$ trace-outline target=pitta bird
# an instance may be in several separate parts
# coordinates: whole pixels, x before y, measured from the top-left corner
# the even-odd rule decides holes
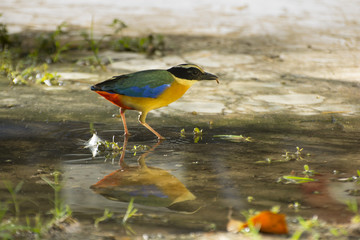
[[[136,110],[140,112],[139,118],[139,122],[157,136],[158,139],[166,139],[145,122],[148,111],[166,106],[180,98],[195,82],[205,80],[215,80],[219,83],[218,76],[205,72],[202,68],[194,64],[181,64],[165,70],[153,69],[155,70],[146,70],[118,76],[115,76],[110,79],[92,86],[91,90],[97,93],[114,104],[120,107],[120,115],[122,119],[126,137],[129,135],[126,122],[125,115],[125,110]]]

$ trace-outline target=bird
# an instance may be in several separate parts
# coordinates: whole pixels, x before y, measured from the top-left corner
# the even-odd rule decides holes
[[[166,106],[180,98],[195,82],[205,80],[214,80],[219,83],[218,77],[216,75],[206,72],[199,65],[186,63],[177,65],[166,70],[162,69],[153,69],[140,71],[113,77],[109,79],[91,86],[91,90],[95,92],[120,108],[119,111],[123,124],[125,136],[130,136],[127,126],[125,116],[125,110],[136,110],[140,112],[138,121],[149,130],[156,135],[159,140],[166,139],[146,123],[147,114],[152,110]]]

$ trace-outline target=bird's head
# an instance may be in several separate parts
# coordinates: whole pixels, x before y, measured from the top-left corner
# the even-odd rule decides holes
[[[192,81],[211,80],[216,80],[217,83],[219,83],[218,77],[217,76],[210,73],[205,72],[202,68],[194,64],[182,64],[175,66],[167,70],[169,72],[173,75],[178,79],[184,81]]]

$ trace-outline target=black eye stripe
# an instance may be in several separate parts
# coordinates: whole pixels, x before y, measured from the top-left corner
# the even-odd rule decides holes
[[[193,67],[192,67],[188,69],[188,72],[193,75],[197,76],[203,73],[198,69]]]
[[[200,67],[194,64],[181,64],[166,70],[176,77],[181,79],[190,80],[203,80],[208,77],[208,73],[204,72]]]

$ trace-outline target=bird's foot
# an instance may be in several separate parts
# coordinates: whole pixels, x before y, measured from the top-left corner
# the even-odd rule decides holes
[[[133,134],[128,133],[130,132],[126,132],[122,135],[127,138]]]
[[[159,137],[158,135],[158,141],[162,141],[167,139],[166,138],[160,135]]]

